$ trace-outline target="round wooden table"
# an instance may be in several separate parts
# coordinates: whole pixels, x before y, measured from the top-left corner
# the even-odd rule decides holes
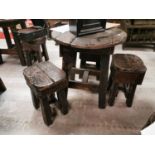
[[[127,36],[125,32],[118,28],[111,28],[107,29],[103,32],[98,33],[90,35],[79,37],[77,37],[64,27],[65,30],[61,31],[58,31],[63,27],[52,30],[52,37],[60,46],[60,55],[62,56],[63,60],[62,65],[62,69],[66,72],[68,80],[69,80],[69,87],[71,88],[90,89],[88,90],[96,89],[98,89],[97,90],[99,94],[99,108],[105,108],[106,106],[106,96],[108,81],[109,60],[111,54],[113,54],[114,48],[115,45],[123,43],[126,39]],[[100,70],[87,70],[81,69],[81,68],[77,70],[75,67],[76,65],[76,60],[77,52],[79,52],[94,55],[99,55],[100,57]],[[75,81],[73,78],[69,79],[69,75],[70,75],[72,68],[77,73],[82,71],[84,76],[89,74],[89,72],[93,72],[97,75],[98,74],[100,78],[99,79],[99,85],[94,85],[96,84],[90,85],[84,78],[83,82]]]

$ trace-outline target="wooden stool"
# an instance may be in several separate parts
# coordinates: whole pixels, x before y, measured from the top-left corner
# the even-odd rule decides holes
[[[146,68],[143,62],[138,56],[129,54],[114,54],[113,57],[111,65],[111,74],[109,80],[109,84],[108,88],[109,92],[109,98],[108,102],[111,107],[114,103],[115,97],[117,96],[118,92],[119,89],[124,91],[126,99],[126,102],[127,106],[131,108],[135,92],[137,85],[141,85],[146,71]]]
[[[46,43],[46,37],[47,33],[46,29],[45,29],[41,27],[35,26],[37,27],[34,27],[18,30],[16,33],[18,37],[20,40],[22,48],[26,58],[27,66],[29,66],[33,64],[33,62],[37,62],[35,61],[41,62],[43,56],[46,61],[50,60],[47,52]]]
[[[26,68],[23,73],[26,80],[27,84],[30,88],[32,96],[33,106],[34,104],[35,109],[38,109],[39,107],[39,102],[41,105],[41,107],[43,119],[46,125],[49,125],[53,123],[54,118],[49,103],[50,103],[49,96],[56,92],[58,97],[58,107],[64,115],[68,113],[68,104],[66,92],[66,88],[68,87],[68,82],[66,78],[66,76],[64,72],[58,68],[53,64],[49,62],[40,62],[42,63],[37,63],[31,66]]]
[[[89,54],[89,55],[84,53],[80,53],[80,68],[91,69],[95,69],[99,70],[100,68],[100,56],[96,55]],[[94,65],[92,64],[87,63],[87,61],[90,61],[96,63]],[[83,75],[81,73],[79,77],[82,78]],[[98,81],[99,80],[99,76],[97,76]]]
[[[85,53],[80,53],[80,68],[87,69],[101,70],[100,69],[100,56],[95,54]],[[96,79],[99,80],[99,75],[95,74],[89,74],[92,75],[96,76]],[[113,52],[114,51],[114,47],[109,48],[110,51]],[[88,61],[93,62],[96,64],[89,64]],[[79,77],[82,78],[83,76],[83,74],[80,74]]]

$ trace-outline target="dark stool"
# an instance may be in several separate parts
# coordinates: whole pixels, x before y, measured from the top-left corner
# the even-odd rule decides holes
[[[34,27],[28,28],[19,30],[16,32],[15,33],[20,41],[24,54],[26,58],[27,67],[33,64],[33,62],[37,62],[35,61],[41,62],[43,57],[44,57],[45,61],[48,61],[49,59],[49,57],[47,51],[46,44],[46,40],[47,30],[41,27],[36,26]]]
[[[98,55],[87,53],[80,53],[80,57],[79,55],[80,61],[80,68],[89,69],[100,70],[100,56]],[[89,74],[97,77],[96,78],[98,81],[99,79],[99,75],[95,74]],[[109,48],[108,50],[113,52],[114,51],[114,47]],[[80,74],[79,77],[82,78],[83,76],[83,74]],[[92,62],[95,64],[91,64],[87,62]]]
[[[108,88],[109,92],[109,98],[108,102],[111,107],[114,103],[115,97],[117,96],[118,92],[119,89],[123,91],[125,93],[126,101],[127,106],[131,108],[135,92],[137,85],[141,85],[143,81],[144,76],[146,71],[146,68],[143,62],[138,56],[129,54],[117,54],[113,55],[111,66],[111,72],[109,80],[109,84]]]
[[[100,56],[96,55],[89,54],[89,55],[84,53],[80,53],[80,68],[91,69],[95,69],[99,70],[100,68]],[[93,62],[96,64],[89,64],[88,61]],[[78,76],[81,78],[84,76],[81,74]],[[95,77],[98,79],[99,79],[99,76]]]
[[[26,68],[23,73],[26,80],[27,84],[30,88],[32,96],[33,104],[36,110],[37,109],[39,108],[39,105],[41,105],[41,107],[43,119],[46,125],[49,125],[53,123],[54,117],[49,104],[50,104],[50,95],[54,95],[52,94],[56,92],[58,97],[58,107],[64,115],[68,113],[68,103],[67,98],[66,89],[68,86],[68,82],[66,78],[66,76],[64,72],[58,68],[53,64],[49,62],[40,62],[42,63],[37,63],[31,66]]]

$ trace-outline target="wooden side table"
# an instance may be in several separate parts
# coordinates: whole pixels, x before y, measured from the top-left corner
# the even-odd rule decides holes
[[[19,41],[13,33],[14,44],[13,44],[9,33],[9,29],[10,29],[12,33],[15,29],[16,31],[16,27],[19,23],[21,27],[22,28],[26,28],[25,19],[3,19],[5,20],[0,20],[0,27],[2,27],[7,45],[7,49],[0,49],[0,55],[1,59],[0,63],[3,63],[1,54],[6,54],[15,55],[17,54],[19,56],[21,64],[24,66],[26,65],[26,64],[23,52],[22,52]]]
[[[65,31],[60,32],[59,29],[54,29],[52,32],[52,37],[60,46],[60,53],[63,58],[62,67],[62,68],[66,73],[67,77],[69,81],[69,87],[72,88],[84,89],[88,89],[90,90],[95,89],[98,91],[99,95],[99,102],[98,104],[99,108],[105,108],[106,104],[106,96],[108,80],[109,60],[110,56],[113,52],[114,46],[118,44],[123,43],[126,39],[126,33],[120,29],[118,28],[114,28],[108,29],[103,32],[98,33],[81,37],[77,37],[68,30],[66,32],[66,28],[65,27]],[[95,55],[99,55],[100,57],[100,70],[85,70],[73,68],[75,67],[77,52]],[[75,72],[84,72],[84,76],[88,75],[90,71],[91,72],[94,72],[99,75],[99,85],[95,85],[95,84],[91,85],[87,82],[87,78],[86,80],[85,76],[83,82],[76,81],[73,79],[69,79],[69,75],[70,75],[72,69],[75,69]]]

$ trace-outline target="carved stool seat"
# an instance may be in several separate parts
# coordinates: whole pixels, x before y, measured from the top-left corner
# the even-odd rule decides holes
[[[115,97],[117,96],[118,92],[119,89],[124,91],[123,92],[125,93],[126,101],[127,106],[131,108],[135,92],[137,85],[141,85],[143,81],[144,76],[146,71],[146,68],[143,62],[138,56],[130,54],[116,54],[114,55],[113,56],[111,66],[111,72],[109,80],[109,84],[108,88],[109,92],[109,98],[108,102],[111,107],[114,103]]]
[[[32,96],[33,104],[36,109],[40,108],[39,107],[39,105],[41,105],[42,115],[43,115],[43,119],[46,125],[49,125],[53,123],[54,118],[49,104],[50,104],[49,96],[56,92],[58,97],[58,107],[61,111],[63,114],[67,114],[68,110],[68,103],[67,98],[66,91],[65,91],[68,86],[68,82],[67,81],[65,72],[58,68],[53,64],[49,62],[40,62],[42,63],[37,63],[31,66],[26,68],[23,73],[27,84],[30,88]]]
[[[19,39],[20,39],[22,48],[26,58],[27,66],[33,65],[31,64],[36,61],[41,62],[43,57],[47,62],[49,59],[49,57],[47,52],[46,43],[46,37],[47,33],[46,29],[39,27],[30,27],[32,28],[28,28],[19,30],[16,32]]]

